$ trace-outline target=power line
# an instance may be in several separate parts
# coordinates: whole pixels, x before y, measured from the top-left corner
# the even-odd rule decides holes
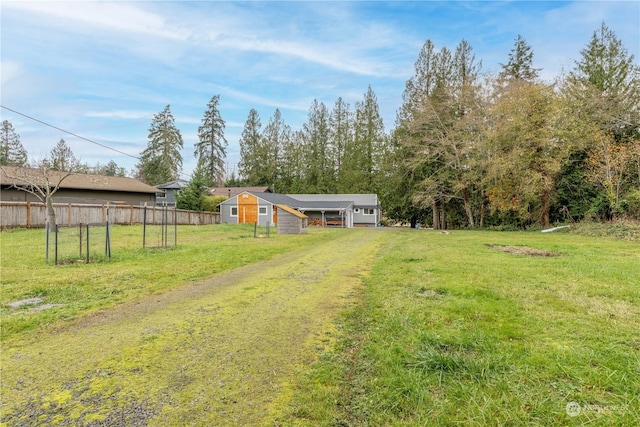
[[[28,115],[12,109],[3,105],[0,105],[1,108],[5,109],[21,116],[62,132],[73,136],[80,139],[99,146],[104,148],[118,153],[135,159],[140,161],[140,158],[136,156],[129,154],[119,150],[100,143],[66,130],[43,121]]]
[[[88,142],[118,153],[132,158],[137,160],[141,159],[137,156],[132,155],[119,150],[100,143],[79,135],[56,126],[50,124],[41,120],[15,110],[0,104],[0,107],[7,110],[31,120],[75,137]],[[179,172],[179,176],[180,175],[192,178],[192,175],[187,173]]]

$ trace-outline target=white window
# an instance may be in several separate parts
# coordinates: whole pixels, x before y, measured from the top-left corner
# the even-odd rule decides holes
[[[267,215],[267,206],[259,206],[259,215]]]
[[[360,212],[360,208],[354,208],[354,213],[359,213]]]
[[[160,198],[164,199],[165,197],[165,193],[156,193],[156,198],[160,199]]]
[[[373,215],[375,214],[374,209],[370,208],[364,208],[363,210],[363,214],[366,215]]]
[[[230,216],[233,217],[237,217],[238,215],[238,207],[236,206],[231,206],[230,212]]]

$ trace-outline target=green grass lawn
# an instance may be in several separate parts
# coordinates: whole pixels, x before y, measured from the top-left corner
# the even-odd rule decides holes
[[[278,236],[273,228],[268,239],[264,228],[259,230],[264,238],[255,238],[253,225],[223,225],[179,226],[177,233],[177,247],[169,249],[142,249],[142,226],[113,226],[111,233],[111,261],[103,257],[98,262],[57,265],[45,263],[45,232],[41,229],[17,229],[0,232],[0,281],[2,285],[0,296],[0,314],[2,318],[2,341],[33,330],[45,328],[61,320],[69,320],[86,313],[106,308],[153,293],[160,292],[208,277],[217,273],[271,258],[277,255],[312,246],[332,237],[332,232],[317,233],[315,229],[303,236]],[[56,307],[34,313],[28,305],[15,310],[9,308],[8,303],[30,298],[41,298],[44,304],[56,304]],[[94,235],[92,239],[96,241],[100,238]]]
[[[348,426],[479,425],[638,425],[640,421],[640,242],[564,233],[464,231],[442,234],[436,231],[401,229],[365,230],[310,229],[308,235],[253,239],[253,227],[220,225],[179,228],[178,247],[168,250],[141,250],[141,230],[137,227],[113,227],[112,261],[55,266],[44,264],[42,230],[17,230],[0,234],[2,326],[3,344],[16,348],[70,320],[81,322],[83,315],[204,279],[221,272],[295,251],[328,245],[340,236],[339,245],[350,245],[364,233],[382,233],[383,238],[372,239],[365,270],[356,276],[362,282],[310,351],[316,356],[306,358],[284,396],[273,396],[280,406],[268,425]],[[8,308],[8,302],[34,297],[60,306],[39,312]],[[554,256],[516,255],[521,252],[534,254],[534,249]],[[261,288],[259,282],[246,289]],[[206,378],[206,367],[199,374]]]
[[[636,242],[624,242],[564,233],[486,232],[461,231],[446,235],[431,231],[404,230],[391,234],[372,269],[359,303],[341,316],[339,338],[334,348],[320,352],[316,364],[305,376],[286,422],[293,425],[600,425],[638,425],[640,421],[640,245]],[[486,245],[523,246],[557,254],[546,258],[502,252]]]

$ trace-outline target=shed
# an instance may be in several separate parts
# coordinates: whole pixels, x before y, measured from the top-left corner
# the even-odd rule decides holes
[[[307,225],[308,217],[304,214],[286,205],[280,204],[275,204],[278,219],[277,224],[277,234],[305,234],[307,231]]]

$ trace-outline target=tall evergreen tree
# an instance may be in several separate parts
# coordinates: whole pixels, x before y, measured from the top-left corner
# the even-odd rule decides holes
[[[427,98],[432,94],[435,83],[435,70],[438,60],[438,55],[435,50],[435,46],[431,40],[427,40],[423,46],[414,65],[414,75],[406,82],[405,89],[402,96],[402,105],[397,115],[396,124],[397,128],[402,128],[403,124],[411,121],[415,112],[419,110]]]
[[[309,192],[320,193],[331,193],[335,192],[336,184],[334,172],[335,172],[333,159],[333,155],[330,138],[329,123],[329,112],[325,104],[314,99],[310,108],[307,121],[303,126],[303,132],[305,144],[305,160],[306,166],[305,179]]]
[[[283,152],[283,147],[290,131],[290,129],[284,121],[278,108],[265,127],[260,140],[262,158],[261,158],[264,177],[264,183],[279,192],[279,183],[282,178],[282,174],[283,162],[282,158]]]
[[[151,185],[155,185],[177,179],[182,167],[182,156],[180,151],[183,147],[183,140],[180,131],[175,125],[175,121],[170,109],[170,105],[167,105],[164,110],[153,117],[149,131],[148,137],[149,141],[147,146],[141,154],[138,169],[140,177],[143,181]]]
[[[240,152],[239,173],[243,181],[248,185],[258,185],[267,184],[267,179],[263,172],[263,159],[266,154],[262,152],[261,135],[261,123],[258,112],[254,109],[251,109],[247,119],[239,142],[240,148]]]
[[[446,158],[443,154],[443,143],[446,139],[454,117],[456,97],[453,91],[455,75],[454,59],[450,50],[444,46],[439,52],[435,52],[432,42],[427,42],[415,66],[416,74],[406,85],[409,92],[405,91],[404,102],[399,120],[396,136],[404,147],[401,151],[408,156],[405,160],[408,171],[403,175],[413,180],[412,200],[417,206],[431,210],[434,228],[444,228],[446,207],[452,195],[448,175],[450,171],[446,166]],[[416,87],[421,87],[424,92],[413,92]]]
[[[215,185],[221,186],[224,182],[225,170],[224,166],[225,164],[227,141],[224,135],[225,123],[221,116],[218,108],[219,102],[219,95],[213,96],[208,104],[202,120],[202,125],[198,127],[199,142],[195,144],[195,149],[194,154],[198,161],[197,165],[200,167],[205,180],[206,185],[210,186]]]
[[[385,159],[385,181],[388,185],[380,193],[381,200],[385,207],[387,213],[392,219],[410,222],[412,227],[425,218],[428,207],[432,205],[430,201],[421,196],[420,182],[432,172],[428,162],[417,162],[412,159],[424,152],[421,142],[426,133],[426,128],[414,125],[421,119],[429,98],[433,95],[436,84],[437,70],[440,56],[431,40],[427,40],[422,47],[414,66],[414,74],[406,83],[402,98],[402,104],[397,114],[396,121],[396,126],[391,139],[391,155]],[[404,190],[399,193],[396,188]]]
[[[206,189],[208,185],[208,173],[204,166],[199,165],[195,169],[191,179],[185,188],[178,193],[176,197],[176,207],[179,209],[183,209],[199,211],[205,210],[204,209],[206,198]]]
[[[507,64],[501,64],[502,68],[500,75],[500,77],[509,81],[519,81],[519,80],[531,82],[535,81],[537,79],[539,69],[533,68],[533,49],[520,34],[518,35],[513,47],[509,54]]]
[[[637,138],[640,131],[640,108],[640,67],[634,61],[634,56],[629,54],[627,50],[612,30],[602,23],[600,29],[594,32],[590,42],[586,48],[581,51],[581,59],[575,62],[575,67],[569,74],[565,88],[565,93],[570,97],[578,102],[584,113],[588,114],[604,132],[612,133],[617,141]]]
[[[286,130],[283,134],[282,143],[282,165],[280,178],[276,186],[276,190],[281,193],[302,193],[307,192],[307,188],[304,176],[306,166],[304,154],[304,139],[301,131],[293,132],[287,125]]]
[[[481,63],[476,60],[472,47],[466,40],[462,40],[457,47],[454,56],[452,80],[451,85],[452,103],[448,110],[450,115],[450,124],[442,141],[442,150],[446,172],[449,176],[445,177],[446,185],[450,191],[450,197],[461,202],[466,216],[467,226],[474,227],[483,221],[482,211],[483,199],[482,189],[480,184],[483,178],[482,173],[479,145],[483,136],[484,114],[484,106],[481,95],[481,88],[478,78],[481,68]]]
[[[345,150],[345,159],[343,163],[344,172],[342,178],[343,190],[352,193],[376,193],[379,172],[380,156],[385,146],[387,139],[384,128],[384,124],[379,112],[377,98],[370,85],[362,101],[356,103],[352,143]]]
[[[353,143],[353,114],[350,110],[349,106],[341,97],[336,101],[329,118],[329,133],[330,143],[333,148],[335,174],[337,181],[337,192],[349,191],[348,185],[344,185],[345,177],[344,157],[345,157],[347,148]]]
[[[3,120],[0,129],[0,166],[18,166],[23,167],[27,165],[28,159],[27,153],[20,141],[20,137],[15,130],[12,125],[8,120]]]
[[[52,170],[63,171],[75,171],[79,166],[79,162],[73,153],[71,149],[66,143],[64,139],[60,139],[60,140],[50,153],[49,160]]]
[[[593,197],[591,211],[604,217],[611,217],[619,213],[624,213],[624,208],[618,202],[628,194],[632,194],[640,185],[640,108],[640,69],[621,41],[603,22],[598,30],[594,31],[590,41],[566,79],[562,91],[566,102],[572,106],[572,115],[583,123],[591,123],[598,129],[582,139],[587,144],[572,155],[576,160],[571,170],[566,171],[575,179],[563,183],[565,187],[569,187],[575,192],[576,187],[582,192],[587,192],[589,183],[593,183],[599,187],[600,194]],[[621,169],[616,192],[612,190],[612,180],[606,176],[611,170],[606,164],[626,165]],[[597,176],[598,169],[603,175]]]

